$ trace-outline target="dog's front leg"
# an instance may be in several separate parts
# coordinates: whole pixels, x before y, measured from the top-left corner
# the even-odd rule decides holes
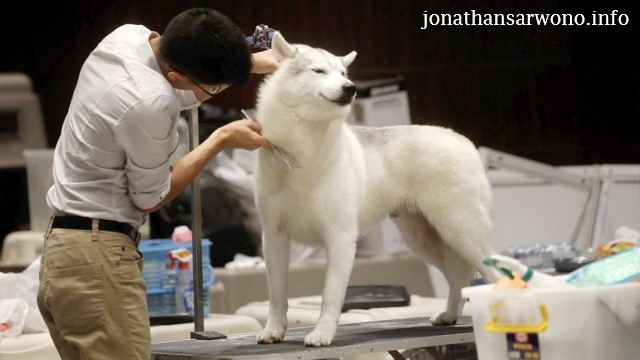
[[[326,243],[327,259],[327,268],[322,300],[321,313],[318,321],[313,331],[305,337],[305,346],[325,346],[330,345],[335,334],[342,308],[347,287],[355,258],[357,231],[339,234],[335,232],[328,234],[328,239]]]
[[[265,260],[270,301],[268,317],[265,328],[261,331],[257,337],[257,342],[262,344],[267,343],[279,343],[283,341],[287,325],[287,311],[288,307],[287,294],[287,284],[290,246],[290,242],[289,238],[278,233],[274,230],[265,229],[263,233],[263,252]]]

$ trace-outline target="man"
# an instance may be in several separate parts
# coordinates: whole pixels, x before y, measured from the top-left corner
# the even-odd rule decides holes
[[[150,359],[150,333],[145,284],[141,276],[142,256],[138,250],[139,228],[146,220],[146,216],[175,198],[198,174],[212,158],[227,146],[253,150],[268,143],[261,137],[259,124],[245,119],[230,123],[216,130],[195,149],[174,163],[169,164],[169,157],[178,145],[177,126],[180,111],[194,108],[232,85],[247,82],[251,73],[268,73],[277,67],[269,49],[252,55],[241,30],[225,16],[211,9],[199,8],[184,11],[170,21],[162,36],[140,25],[123,25],[104,38],[83,65],[55,151],[53,171],[54,184],[47,193],[47,201],[54,214],[46,234],[41,265],[38,304],[61,359]]]

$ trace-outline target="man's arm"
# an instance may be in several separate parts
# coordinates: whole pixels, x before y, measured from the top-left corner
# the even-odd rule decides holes
[[[153,212],[159,209],[168,203],[181,193],[197,176],[204,168],[210,160],[226,147],[239,148],[250,150],[254,150],[262,146],[267,145],[267,142],[260,134],[261,129],[260,124],[249,120],[237,120],[217,129],[204,141],[197,147],[173,164],[171,168],[171,186],[169,192],[155,207],[141,210],[147,213]]]
[[[252,73],[259,74],[263,74],[272,72],[277,69],[277,62],[273,54],[271,49],[267,50],[254,53],[252,59]]]

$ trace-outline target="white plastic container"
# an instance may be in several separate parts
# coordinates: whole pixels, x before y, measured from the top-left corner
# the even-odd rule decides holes
[[[470,301],[478,355],[480,360],[540,359],[547,360],[621,360],[638,359],[640,352],[640,284],[630,284],[598,287],[553,289],[549,288],[517,290],[493,290],[493,284],[462,288],[462,295]]]

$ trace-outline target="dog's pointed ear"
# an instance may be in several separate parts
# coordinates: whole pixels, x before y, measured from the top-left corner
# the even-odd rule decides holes
[[[353,62],[357,54],[357,52],[356,51],[352,51],[347,55],[342,57],[341,60],[344,66],[347,67]]]
[[[296,48],[287,42],[280,32],[277,31],[273,33],[272,43],[272,47],[273,53],[277,61],[280,61],[284,59],[291,58],[295,54]]]

